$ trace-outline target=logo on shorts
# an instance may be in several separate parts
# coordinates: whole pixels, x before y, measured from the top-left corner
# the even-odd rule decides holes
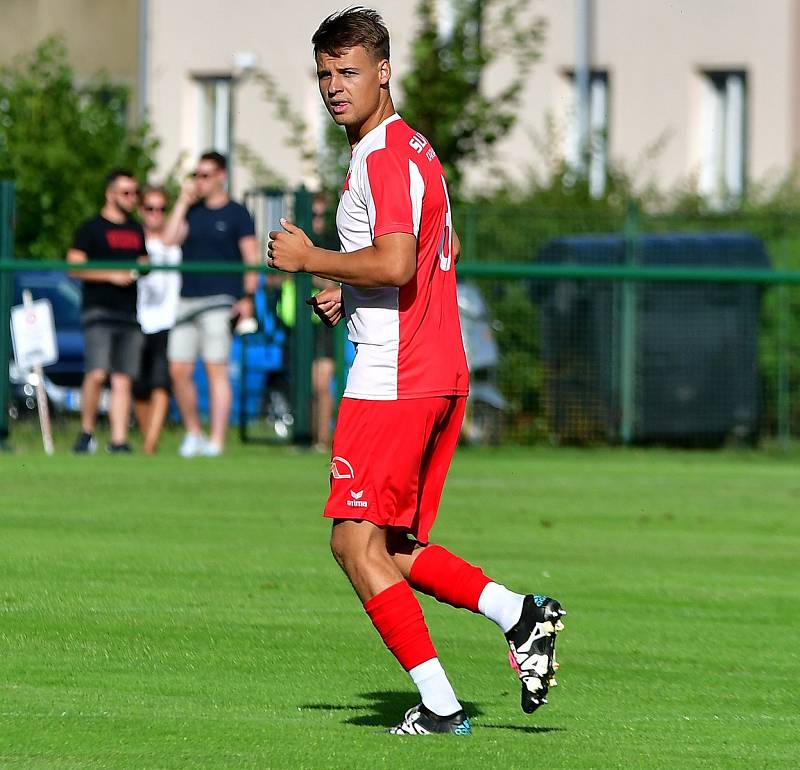
[[[330,473],[333,479],[354,479],[355,476],[353,467],[346,459],[340,456],[333,456],[331,464]]]
[[[350,493],[352,499],[346,501],[349,507],[357,507],[364,508],[368,507],[368,502],[361,500],[364,494],[364,490],[354,491],[351,488]]]

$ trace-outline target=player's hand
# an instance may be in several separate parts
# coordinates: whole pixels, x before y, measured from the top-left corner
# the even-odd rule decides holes
[[[270,231],[267,253],[267,266],[292,273],[305,271],[306,260],[309,250],[314,247],[312,242],[302,229],[282,218],[280,222],[284,231]]]
[[[322,290],[315,295],[307,299],[306,303],[311,306],[314,312],[322,321],[327,327],[334,327],[342,318],[344,314],[344,310],[342,300],[342,292],[340,287],[335,287]]]

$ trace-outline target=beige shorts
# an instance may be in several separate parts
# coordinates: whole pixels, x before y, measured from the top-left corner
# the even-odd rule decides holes
[[[176,323],[169,335],[167,354],[169,361],[182,362],[194,362],[199,358],[207,363],[227,363],[230,355],[232,334],[230,324],[233,298],[225,296],[180,298]]]

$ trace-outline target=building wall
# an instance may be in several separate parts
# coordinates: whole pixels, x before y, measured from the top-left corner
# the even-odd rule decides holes
[[[701,0],[595,0],[593,68],[610,72],[609,156],[635,171],[642,184],[651,178],[661,189],[669,189],[698,171],[701,70],[708,69],[745,69],[748,76],[747,134],[748,138],[747,169],[750,179],[760,179],[786,168],[798,149],[797,89],[797,0]],[[543,0],[538,5],[549,24],[542,60],[536,65],[524,94],[521,121],[499,155],[508,169],[532,164],[541,170],[543,162],[534,151],[531,137],[544,138],[545,116],[550,115],[562,130],[569,116],[564,72],[574,68],[576,59],[576,0]],[[654,155],[647,151],[660,141],[660,150]],[[520,156],[524,163],[513,163]]]
[[[71,63],[79,77],[87,79],[103,69],[114,82],[126,85],[131,89],[130,107],[132,118],[135,114],[138,74],[138,0],[11,0],[0,0],[0,63],[8,64],[18,55],[33,51],[47,36],[60,35],[65,39]]]

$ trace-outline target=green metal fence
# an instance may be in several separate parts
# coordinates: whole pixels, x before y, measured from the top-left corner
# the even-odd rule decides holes
[[[774,438],[784,443],[800,435],[800,273],[797,249],[800,233],[791,222],[753,219],[733,228],[730,221],[685,221],[640,217],[630,210],[627,217],[568,216],[526,211],[523,207],[459,208],[454,214],[464,247],[458,280],[475,284],[488,307],[488,333],[497,344],[499,359],[484,372],[473,372],[473,381],[497,388],[502,401],[493,405],[475,396],[469,407],[465,436],[480,440],[520,443],[668,443],[691,444],[752,443]],[[763,242],[772,266],[756,269],[642,264],[640,252],[645,235],[676,232],[704,232],[724,229],[755,233]],[[307,442],[310,432],[312,333],[309,313],[298,303],[290,370],[296,441]],[[541,256],[554,239],[575,235],[620,235],[624,256],[619,264],[544,264]],[[0,318],[8,319],[9,277],[16,270],[65,270],[64,262],[12,259],[7,226],[0,255]],[[204,272],[243,271],[243,265],[182,265],[181,271]],[[258,414],[244,432],[251,436],[269,436]],[[339,333],[337,385],[342,386],[342,337]],[[297,288],[300,298],[311,288],[302,276]],[[0,334],[0,355],[7,343],[7,320]],[[7,428],[7,409],[0,416],[0,439]],[[311,211],[307,200],[299,198],[298,210]],[[3,215],[7,223],[12,217],[6,201]]]

